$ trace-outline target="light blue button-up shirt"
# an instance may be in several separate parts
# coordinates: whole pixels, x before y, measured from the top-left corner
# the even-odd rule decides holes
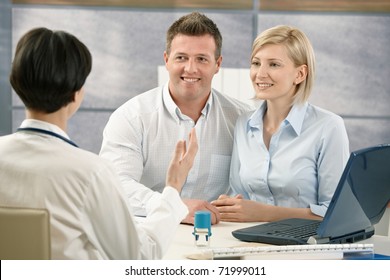
[[[268,150],[265,145],[263,139],[263,116],[266,109],[266,101],[256,111],[243,114],[237,121],[235,129],[233,150],[230,174],[230,186],[233,195],[241,194],[247,199],[278,206],[300,208],[310,208],[313,213],[320,216],[324,216],[349,156],[349,142],[344,123],[341,117],[333,113],[307,103],[303,105],[294,105],[286,118],[281,124],[279,129],[271,138]]]

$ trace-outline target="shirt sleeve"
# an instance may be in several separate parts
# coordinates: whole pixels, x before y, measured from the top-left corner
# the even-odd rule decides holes
[[[245,123],[244,118],[239,118],[236,123],[234,131],[234,137],[232,154],[230,170],[229,181],[229,190],[228,195],[233,196],[240,194],[246,199],[250,199],[247,193],[243,187],[240,177],[240,168],[241,162],[239,158],[238,149],[238,143],[241,138],[246,134],[242,131],[243,123]]]
[[[171,243],[172,242],[179,224],[185,217],[188,213],[188,208],[182,201],[177,190],[171,187],[165,187],[162,193],[161,198],[150,210],[147,217],[143,220],[138,220],[137,226],[140,238],[140,244],[155,244],[159,245],[155,247],[151,246],[141,246],[141,259],[149,259],[151,255],[155,259],[161,259]]]
[[[141,256],[139,252],[142,245],[138,239],[138,233],[131,215],[121,191],[119,188],[119,181],[111,169],[102,168],[97,172],[92,174],[90,180],[90,185],[84,199],[82,222],[86,236],[87,241],[100,253],[102,259],[115,259],[119,260],[130,259],[139,259]]]
[[[92,184],[86,197],[83,221],[87,238],[100,253],[103,259],[160,259],[163,255],[168,247],[181,220],[189,213],[187,208],[180,198],[179,193],[171,187],[166,187],[161,196],[146,219],[141,223],[137,223],[133,217],[127,200],[114,171],[110,168],[106,168],[93,176]]]
[[[332,118],[331,117],[329,122],[324,125],[322,138],[321,140],[322,144],[320,149],[317,167],[318,169],[318,182],[319,186],[318,197],[318,205],[312,204],[310,206],[311,211],[315,214],[323,217],[325,214],[329,205],[333,195],[349,157],[349,141],[343,120],[340,116],[336,116]]]
[[[152,190],[139,182],[143,173],[142,138],[142,132],[140,128],[139,121],[136,116],[127,116],[125,107],[121,107],[112,114],[103,132],[103,140],[100,152],[100,156],[112,163],[119,177],[121,184],[126,195],[129,200],[133,214],[144,216],[149,210],[150,206],[160,199],[161,193]]]

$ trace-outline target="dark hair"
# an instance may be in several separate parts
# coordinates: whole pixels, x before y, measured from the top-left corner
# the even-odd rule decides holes
[[[222,44],[222,37],[220,32],[217,26],[211,19],[204,15],[197,12],[193,12],[180,18],[171,25],[167,32],[166,41],[166,51],[169,55],[171,49],[171,45],[172,41],[176,35],[181,34],[192,36],[199,36],[208,34],[214,37],[216,46],[215,55],[216,60],[221,56]]]
[[[26,33],[19,41],[17,45],[10,76],[10,83],[27,108],[46,113],[52,113],[67,105],[74,100],[74,94],[82,88],[91,70],[92,64],[92,57],[87,47],[74,36],[64,31],[53,31],[46,28],[35,28]]]

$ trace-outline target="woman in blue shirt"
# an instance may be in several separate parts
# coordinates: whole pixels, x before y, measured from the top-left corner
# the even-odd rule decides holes
[[[288,218],[303,218],[320,219],[324,216],[349,156],[349,141],[342,118],[335,114],[315,106],[307,102],[313,86],[315,71],[315,62],[314,53],[310,42],[303,32],[290,26],[277,26],[263,32],[255,39],[252,48],[250,75],[256,95],[256,99],[265,100],[256,111],[244,114],[238,119],[235,129],[235,136],[230,175],[230,195],[222,195],[214,202],[221,214],[221,220],[246,222],[253,221],[273,221]]]

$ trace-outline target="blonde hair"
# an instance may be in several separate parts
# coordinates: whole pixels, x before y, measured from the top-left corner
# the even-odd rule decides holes
[[[285,46],[289,57],[293,62],[296,67],[303,65],[307,65],[307,78],[298,84],[293,103],[297,103],[301,104],[308,100],[314,83],[315,75],[315,58],[312,46],[306,35],[300,30],[294,27],[283,25],[279,25],[266,30],[257,36],[252,45],[252,51],[251,60],[261,47],[267,44],[283,45]]]

